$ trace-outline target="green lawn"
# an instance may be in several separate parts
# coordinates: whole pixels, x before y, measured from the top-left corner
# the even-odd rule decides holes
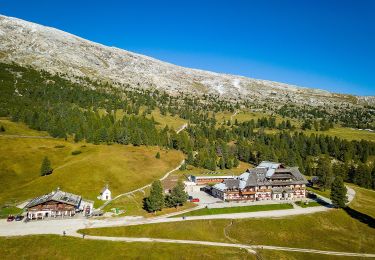
[[[292,209],[293,205],[285,203],[286,204],[273,204],[263,205],[241,206],[234,207],[220,208],[204,208],[188,212],[180,215],[174,216],[172,217],[192,216],[213,215],[221,214],[240,213],[249,212],[264,211],[275,210],[288,209]]]
[[[58,187],[67,191],[79,194],[88,199],[95,200],[103,186],[108,183],[112,192],[112,196],[135,189],[145,185],[162,176],[168,171],[176,167],[184,157],[181,152],[173,150],[161,150],[157,147],[137,147],[114,144],[110,145],[96,145],[85,143],[75,143],[58,139],[12,138],[3,135],[0,139],[0,179],[3,189],[0,189],[0,205],[18,203],[30,198],[50,192]],[[52,163],[53,173],[48,176],[41,177],[39,172],[43,156],[48,156]],[[161,155],[161,159],[154,158],[158,151]],[[72,155],[72,151],[82,151],[77,155]],[[16,132],[24,131],[21,125]]]
[[[307,190],[315,193],[322,196],[328,198],[329,200],[330,196],[330,189],[322,190],[318,189],[320,188],[314,187],[307,187]]]
[[[199,258],[210,259],[255,259],[255,256],[242,249],[195,245],[164,244],[160,243],[131,243],[93,240],[53,235],[39,235],[35,236],[18,237],[4,238],[0,238],[0,251],[1,259],[83,259],[159,259],[163,260],[168,259],[195,259]]]
[[[0,218],[6,218],[10,215],[17,215],[22,213],[23,211],[22,209],[12,206],[2,206],[4,207],[0,207]]]

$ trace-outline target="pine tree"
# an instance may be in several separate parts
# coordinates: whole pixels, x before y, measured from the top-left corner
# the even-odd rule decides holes
[[[230,159],[229,158],[226,162],[226,168],[229,169],[233,168],[233,161]]]
[[[167,208],[171,208],[176,206],[176,204],[173,197],[172,196],[168,194],[167,196],[166,194],[164,201],[165,201],[165,205]]]
[[[1,125],[0,128],[0,132],[5,132],[5,129],[3,125]]]
[[[148,211],[149,212],[155,212],[160,210],[163,209],[164,205],[164,201],[163,190],[162,185],[160,180],[155,180],[152,184],[150,191],[150,196],[145,198],[144,199],[143,203],[144,209]]]
[[[236,156],[233,161],[233,167],[237,168],[239,165],[239,161]]]
[[[174,206],[177,207],[177,206],[181,206],[186,202],[188,198],[188,194],[187,194],[184,189],[184,185],[180,180],[174,188],[173,188],[171,193],[172,201],[174,202]]]
[[[194,158],[193,153],[190,149],[188,152],[187,160],[186,158],[186,163],[192,165],[194,162]]]
[[[347,190],[341,177],[342,176],[336,176],[335,180],[332,182],[331,189],[331,193],[330,197],[333,205],[338,208],[344,208],[347,201]]]
[[[370,168],[364,163],[359,163],[357,168],[355,171],[355,173],[353,181],[356,184],[362,187],[369,188],[371,188],[372,184],[372,177]]]
[[[40,175],[43,176],[51,174],[53,170],[51,167],[51,163],[47,156],[43,159],[40,171]]]
[[[155,157],[156,159],[160,159],[160,152],[157,152],[156,156]]]
[[[220,157],[219,161],[218,166],[220,169],[225,169],[225,163],[223,157]]]
[[[330,159],[327,157],[323,156],[319,158],[318,162],[318,166],[316,170],[316,174],[319,179],[318,182],[321,187],[324,190],[330,187],[331,186],[332,178],[332,168]]]

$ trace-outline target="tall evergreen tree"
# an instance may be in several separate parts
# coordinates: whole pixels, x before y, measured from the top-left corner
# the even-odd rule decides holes
[[[233,161],[233,167],[237,168],[239,165],[239,161],[236,156]]]
[[[143,204],[144,202],[144,209],[148,211],[149,212],[155,212],[160,210],[163,209],[164,205],[164,201],[163,190],[162,185],[160,180],[157,180],[152,183],[150,191],[150,196],[145,198],[144,199]]]
[[[354,178],[353,182],[358,185],[362,187],[369,188],[371,188],[372,184],[372,177],[370,168],[364,163],[359,163],[357,169],[356,169]]]
[[[331,193],[330,197],[333,205],[338,208],[344,208],[347,201],[347,190],[344,184],[343,180],[341,176],[336,176],[331,186]]]
[[[318,182],[321,188],[324,190],[330,187],[332,182],[332,169],[331,162],[329,158],[325,156],[321,156],[318,161],[318,165],[316,171],[316,175],[318,178],[319,179]]]
[[[41,177],[42,176],[48,175],[52,173],[53,169],[51,167],[51,163],[47,156],[43,159],[41,166],[40,173]]]
[[[172,201],[174,202],[174,206],[177,207],[177,206],[181,206],[186,202],[188,198],[188,194],[185,192],[184,188],[184,184],[180,181],[179,181],[176,186],[172,189],[171,193]]]
[[[225,163],[223,157],[220,157],[218,164],[218,167],[221,169],[225,169]]]

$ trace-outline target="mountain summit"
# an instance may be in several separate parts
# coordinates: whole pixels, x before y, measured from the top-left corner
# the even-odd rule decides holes
[[[374,103],[374,97],[363,97],[348,95],[335,94],[324,90],[305,88],[287,84],[264,80],[253,79],[245,77],[218,73],[182,67],[128,51],[95,43],[57,29],[40,25],[15,18],[8,17],[0,15],[0,62],[13,62],[23,65],[29,65],[37,69],[42,69],[52,73],[65,73],[69,75],[85,77],[146,88],[150,87],[167,91],[170,95],[184,92],[200,95],[205,94],[213,94],[230,99],[247,99],[265,101],[290,102],[303,104],[320,105],[327,103]]]

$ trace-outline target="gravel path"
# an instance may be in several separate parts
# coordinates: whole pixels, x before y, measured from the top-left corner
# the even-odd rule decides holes
[[[180,127],[176,132],[178,134],[179,133],[187,127],[189,125],[186,123]]]

